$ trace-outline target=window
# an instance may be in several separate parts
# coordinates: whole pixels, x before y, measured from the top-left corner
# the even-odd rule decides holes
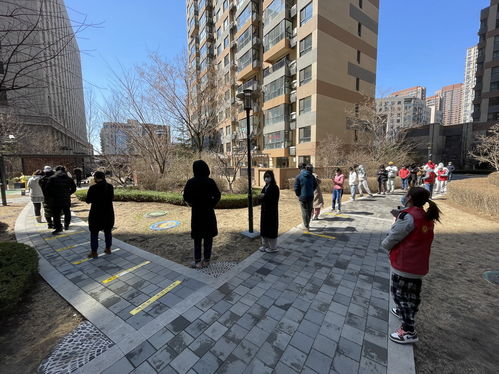
[[[285,119],[286,110],[285,109],[285,105],[280,105],[275,107],[274,107],[266,111],[265,116],[265,126],[270,126],[284,121]]]
[[[284,75],[268,84],[263,87],[264,95],[264,101],[267,101],[279,96],[289,93],[289,87],[286,86],[286,81]]]
[[[228,0],[224,0],[223,5],[223,11],[225,12],[228,7]]]
[[[358,49],[357,51],[357,63],[360,64],[361,62],[361,53]]]
[[[224,81],[226,84],[229,83],[230,79],[230,73],[226,73],[224,77]]]
[[[220,9],[216,12],[215,19],[215,23],[219,21],[218,20],[220,19]]]
[[[228,17],[224,19],[223,24],[223,31],[225,31],[228,27],[229,23],[229,19]]]
[[[359,8],[361,8],[362,10],[363,6],[363,0],[359,0]]]
[[[252,9],[251,4],[252,6],[251,2],[250,4],[246,6],[246,7],[237,18],[237,21],[236,19],[238,29],[239,29],[246,24],[245,23],[249,20],[251,16],[251,11]]]
[[[299,164],[306,163],[306,164],[310,164],[311,162],[311,156],[299,156],[298,159]]]
[[[205,0],[200,0],[198,4],[198,7],[201,11],[205,6]]]
[[[309,21],[312,17],[313,7],[313,3],[311,2],[303,8],[301,9],[300,14],[300,26],[302,26]]]
[[[300,115],[303,114],[310,112],[311,112],[312,108],[312,98],[313,97],[309,96],[305,98],[304,98],[299,101],[299,113]]]
[[[285,1],[283,0],[274,0],[264,11],[264,24],[266,24],[273,20],[274,18],[278,16],[280,12],[282,12],[285,6]]]
[[[489,99],[489,109],[492,106],[498,106],[499,104],[499,97],[493,97]]]
[[[312,127],[309,126],[305,127],[299,128],[299,143],[303,143],[310,142],[311,140],[311,128]]]
[[[240,36],[237,41],[237,50],[239,51],[241,50],[247,45],[250,40],[251,42],[252,27],[250,27],[244,31]]]
[[[244,68],[251,64],[251,63],[253,59],[253,50],[251,49],[244,54],[244,55],[239,58],[238,63],[238,72],[242,71]]]
[[[224,67],[225,67],[229,64],[230,60],[229,54],[227,54],[226,56],[225,54],[224,61]]]
[[[312,50],[312,34],[310,34],[304,38],[300,41],[300,56],[302,56],[306,54]]]
[[[356,78],[356,91],[360,91],[360,79],[358,78]]]
[[[264,137],[264,147],[265,149],[269,149],[282,148],[284,144],[284,136],[283,131],[272,132],[274,133],[265,134]]]
[[[222,33],[221,28],[219,27],[216,32],[217,36],[217,38],[220,38]]]
[[[221,45],[220,43],[217,47],[217,56],[220,56],[222,49]]]
[[[264,36],[264,42],[263,40],[264,47],[264,51],[268,51],[270,49],[275,45],[286,37],[291,38],[292,34],[292,23],[288,20],[284,20],[275,27]]]
[[[359,21],[358,26],[358,36],[361,37],[362,35],[362,25]]]
[[[227,36],[224,40],[224,49],[226,49],[229,45],[229,37]]]
[[[300,86],[301,86],[311,81],[312,77],[312,66],[310,65],[304,68],[305,69],[300,70],[299,75],[299,82]]]

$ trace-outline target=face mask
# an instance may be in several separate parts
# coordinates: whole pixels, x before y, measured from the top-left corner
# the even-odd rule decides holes
[[[403,207],[406,207],[407,204],[409,200],[410,199],[406,196],[402,196],[404,197],[401,197],[400,201]]]
[[[267,184],[271,182],[271,178],[267,177],[268,178],[264,178],[264,180]]]

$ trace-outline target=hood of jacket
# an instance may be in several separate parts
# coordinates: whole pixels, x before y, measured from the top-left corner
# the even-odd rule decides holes
[[[201,160],[198,160],[193,163],[193,173],[195,177],[208,177],[210,174],[210,170],[208,166],[205,161]]]
[[[313,175],[309,170],[305,170],[305,169],[301,171],[300,174],[306,178],[310,178],[314,176]]]

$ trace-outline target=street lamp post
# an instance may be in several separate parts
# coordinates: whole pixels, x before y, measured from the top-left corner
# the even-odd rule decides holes
[[[2,204],[3,206],[7,206],[6,192],[6,182],[5,171],[4,158],[2,153],[0,153],[0,184],[1,194]]]
[[[253,221],[253,208],[252,177],[251,166],[252,168],[251,147],[251,134],[250,113],[252,109],[253,105],[253,101],[254,95],[253,90],[249,89],[245,89],[242,93],[237,95],[238,99],[242,100],[246,114],[246,122],[247,134],[246,134],[248,158],[247,172],[248,176],[248,224],[249,228],[247,232],[243,232],[243,235],[254,238],[260,235],[254,232]]]

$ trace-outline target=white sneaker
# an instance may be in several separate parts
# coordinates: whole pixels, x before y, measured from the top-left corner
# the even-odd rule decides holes
[[[275,253],[279,251],[279,249],[275,248],[277,249],[266,248],[265,252],[268,253]]]
[[[259,249],[260,252],[266,252],[267,248],[265,246],[261,246]]]

